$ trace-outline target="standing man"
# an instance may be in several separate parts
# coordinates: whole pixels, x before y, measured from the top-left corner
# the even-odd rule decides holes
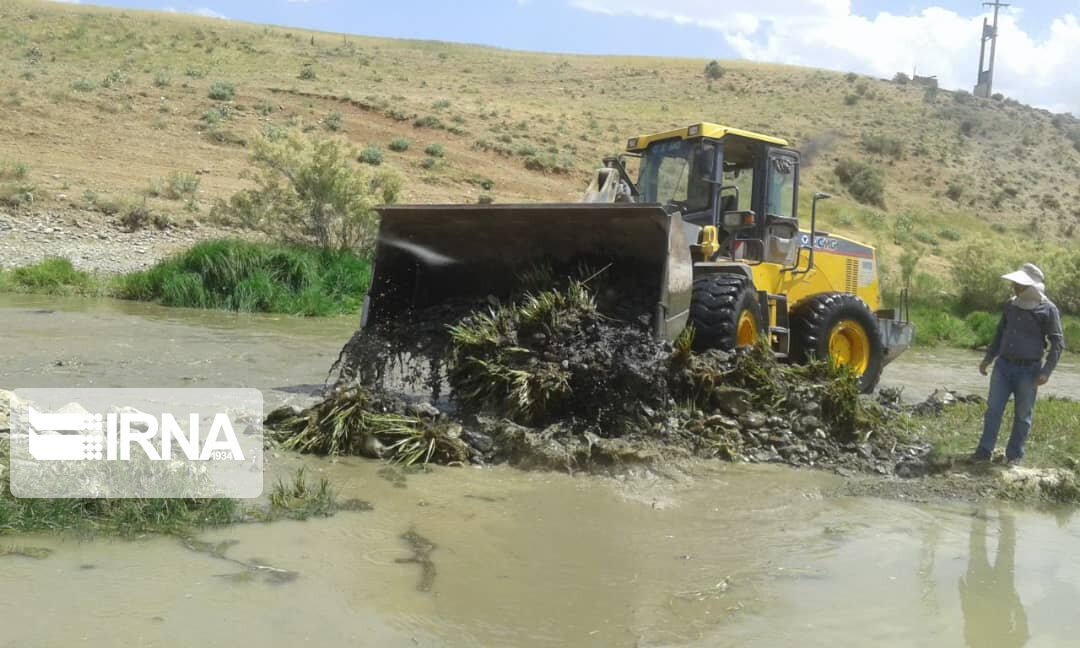
[[[1004,275],[1003,279],[1012,283],[1014,294],[1006,306],[993,340],[978,370],[985,376],[992,361],[993,367],[983,433],[973,457],[976,461],[990,460],[996,444],[1003,413],[1010,396],[1014,397],[1014,417],[1011,435],[1006,448],[1006,460],[1009,465],[1018,465],[1024,454],[1024,445],[1030,430],[1038,386],[1046,384],[1064,349],[1064,339],[1058,308],[1045,296],[1044,275],[1034,264],[1026,263],[1017,271]],[[1045,361],[1042,354],[1048,347]]]

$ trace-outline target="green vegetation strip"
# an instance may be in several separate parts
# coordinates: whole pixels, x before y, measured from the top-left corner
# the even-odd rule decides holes
[[[198,529],[235,523],[256,521],[265,522],[280,519],[306,519],[310,517],[332,515],[339,507],[333,490],[325,478],[314,484],[309,482],[302,468],[290,478],[279,480],[272,489],[267,502],[258,507],[246,506],[237,500],[223,499],[159,498],[151,499],[87,499],[71,498],[53,499],[15,498],[10,492],[6,470],[9,462],[6,441],[0,441],[0,534],[69,531],[94,535],[116,535],[130,537],[149,533],[187,535]]]
[[[1059,468],[1076,469],[1080,464],[1080,402],[1050,397],[1037,401],[1031,433],[1025,447],[1024,465],[1033,468]],[[968,457],[975,448],[981,434],[985,405],[972,403],[947,406],[939,417],[923,420],[926,424],[920,435],[933,445],[933,457],[940,461]],[[1008,436],[1012,418],[1012,403],[1004,414],[999,447],[1003,447]]]
[[[48,259],[32,265],[0,273],[0,291],[71,295],[109,296],[158,303],[168,306],[320,316],[357,312],[371,278],[371,262],[351,252],[318,249],[294,245],[255,243],[231,240],[201,242],[185,252],[163,261],[148,270],[113,278],[104,278],[74,269],[70,260],[59,258]]]

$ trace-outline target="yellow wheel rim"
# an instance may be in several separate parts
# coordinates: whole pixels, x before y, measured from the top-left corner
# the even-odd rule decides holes
[[[862,376],[868,368],[870,360],[870,341],[865,329],[858,323],[852,320],[841,320],[833,328],[829,335],[828,342],[829,356],[835,366],[846,366],[858,376]]]
[[[756,319],[751,311],[745,309],[739,316],[736,340],[736,346],[739,347],[753,346],[756,342],[757,338],[757,326]]]

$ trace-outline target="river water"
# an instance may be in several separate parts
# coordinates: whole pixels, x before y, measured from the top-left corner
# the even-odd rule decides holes
[[[1075,609],[1080,589],[1080,521],[1068,509],[1044,512],[993,505],[926,505],[839,496],[840,478],[820,472],[702,462],[673,477],[641,473],[619,478],[530,473],[508,468],[440,468],[404,476],[372,461],[312,459],[286,454],[273,458],[275,472],[301,465],[330,478],[341,498],[366,499],[375,510],[339,513],[330,519],[240,525],[204,532],[201,541],[230,541],[219,556],[193,550],[174,538],[88,540],[54,535],[0,537],[0,544],[52,548],[47,558],[0,557],[0,646],[190,646],[195,645],[316,646],[1055,646],[1080,645]],[[113,302],[0,296],[0,386],[253,386],[263,389],[268,405],[302,399],[319,385],[355,321],[229,315]],[[941,364],[968,373],[978,356],[950,351],[946,360],[915,354],[886,370],[885,383],[899,383],[922,397],[940,381],[958,387]],[[296,572],[296,579],[274,579],[236,563],[246,560]],[[1059,385],[1076,379],[1074,368],[1065,366]]]

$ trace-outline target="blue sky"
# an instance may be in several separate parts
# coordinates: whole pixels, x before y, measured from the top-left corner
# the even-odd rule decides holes
[[[500,0],[457,2],[417,0],[99,0],[92,4],[222,15],[230,19],[367,35],[454,41],[525,50],[597,54],[624,54],[774,61],[889,76],[899,69],[937,75],[946,87],[970,87],[977,65],[979,25],[984,9],[978,0],[957,0],[885,2],[878,0]],[[1080,77],[1070,58],[1080,58],[1080,0],[1023,0],[1003,13],[997,89],[1027,102],[1058,110],[1080,110]]]

